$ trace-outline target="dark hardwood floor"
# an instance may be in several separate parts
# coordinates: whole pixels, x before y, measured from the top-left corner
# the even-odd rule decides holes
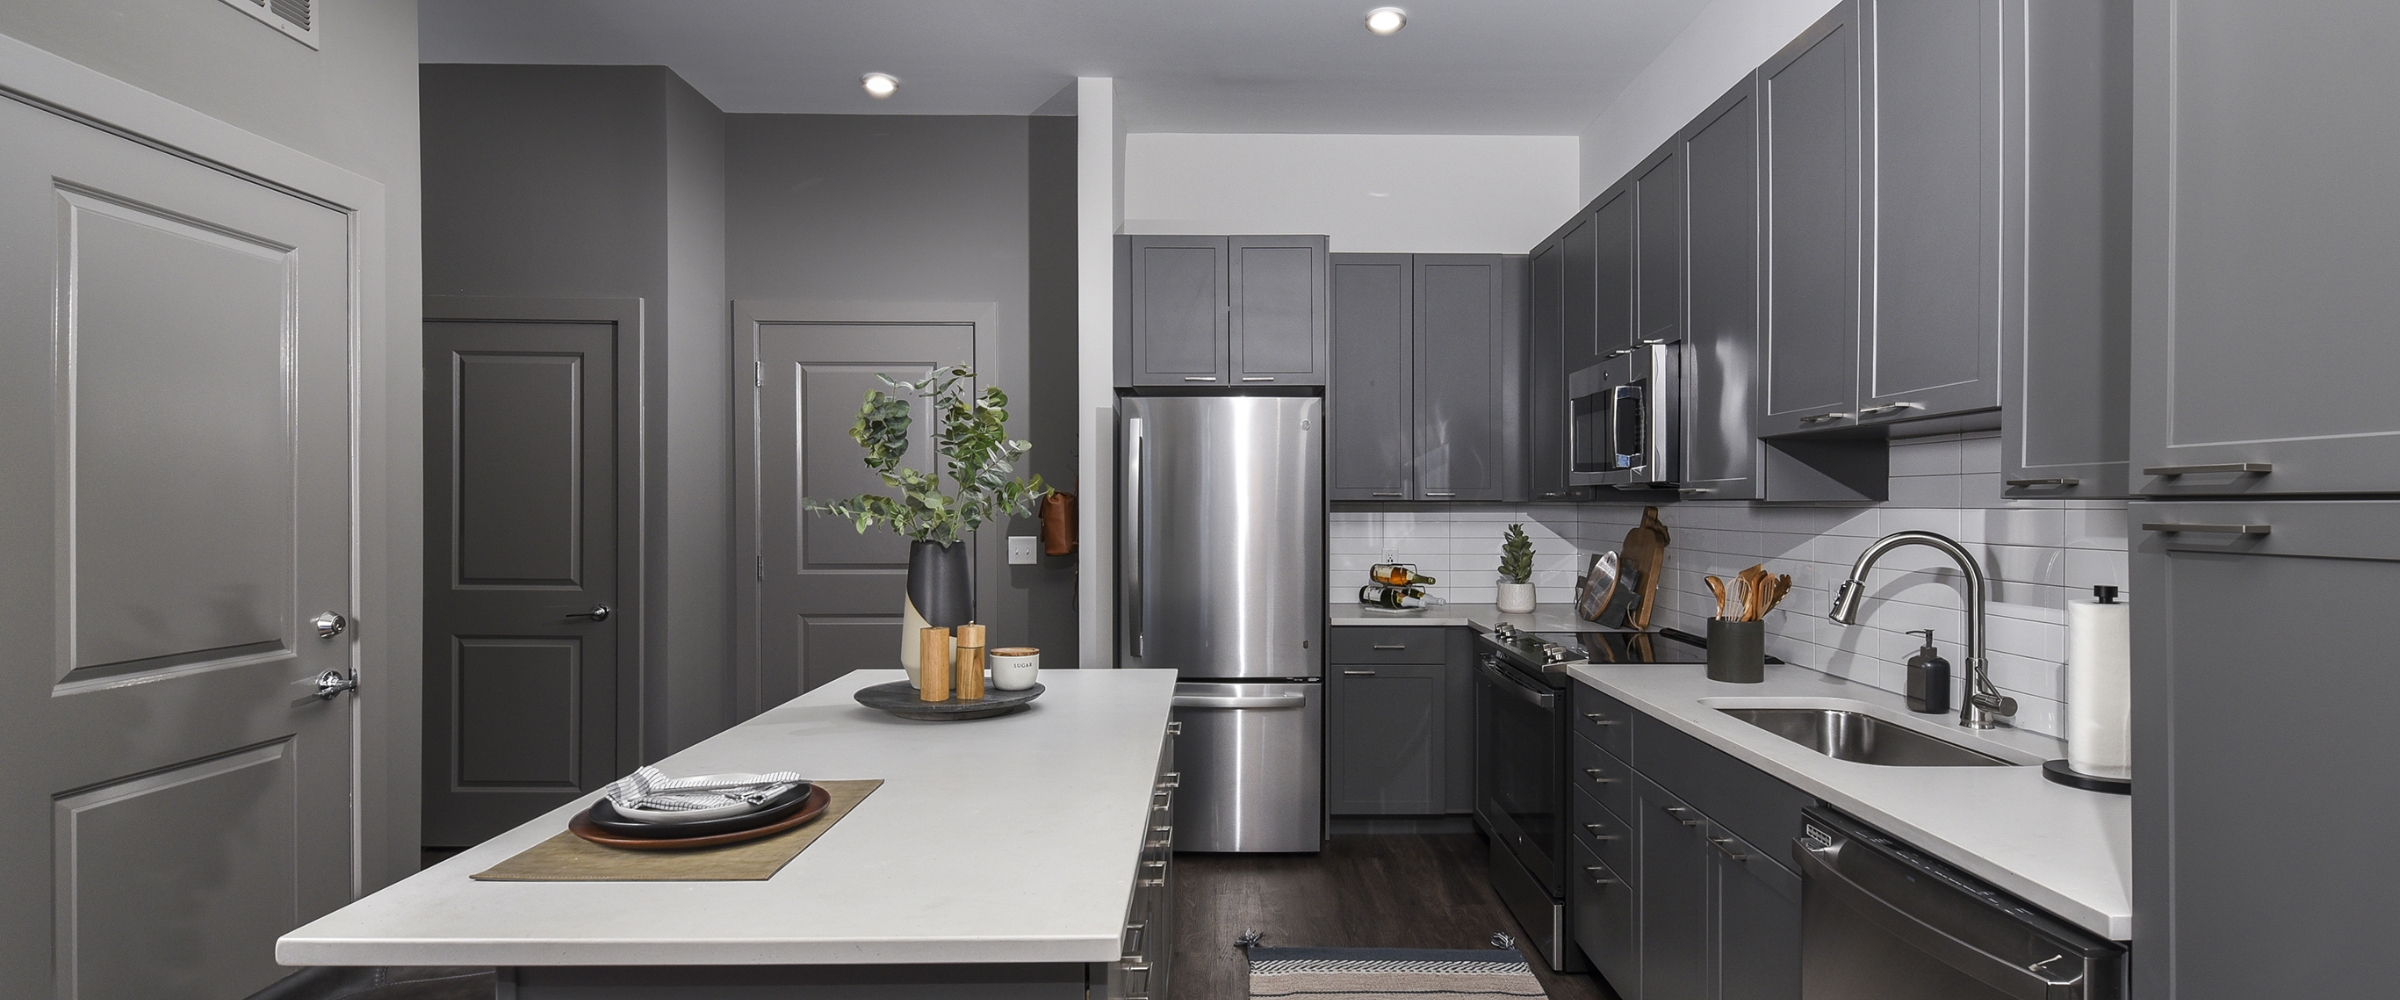
[[[1245,954],[1234,943],[1247,929],[1261,931],[1268,947],[1364,947],[1450,949],[1484,948],[1495,931],[1517,938],[1548,994],[1557,1000],[1617,1000],[1602,981],[1590,974],[1560,975],[1547,970],[1487,881],[1486,846],[1478,835],[1386,835],[1337,836],[1316,855],[1185,854],[1175,858],[1176,949],[1169,1000],[1239,1000],[1247,996]]]

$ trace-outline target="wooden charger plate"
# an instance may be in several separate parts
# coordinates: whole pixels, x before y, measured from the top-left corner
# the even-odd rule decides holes
[[[569,831],[584,840],[605,846],[639,850],[668,850],[712,847],[758,839],[799,827],[822,816],[830,805],[831,795],[822,784],[813,785],[806,801],[800,810],[785,818],[756,828],[705,836],[678,838],[657,838],[625,836],[603,830],[591,821],[587,811],[577,813],[570,821]]]

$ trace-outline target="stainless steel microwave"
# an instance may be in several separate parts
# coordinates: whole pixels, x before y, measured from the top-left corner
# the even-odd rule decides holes
[[[1641,488],[1674,486],[1681,476],[1681,343],[1658,342],[1617,350],[1599,363],[1568,375],[1570,484]]]

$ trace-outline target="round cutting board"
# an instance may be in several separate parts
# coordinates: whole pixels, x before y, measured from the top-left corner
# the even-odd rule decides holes
[[[939,702],[921,701],[918,690],[905,681],[896,681],[860,688],[853,696],[860,704],[903,718],[926,721],[960,721],[998,716],[1023,710],[1046,689],[1039,682],[1023,690],[1009,691],[988,687],[986,697],[970,701],[954,698]]]

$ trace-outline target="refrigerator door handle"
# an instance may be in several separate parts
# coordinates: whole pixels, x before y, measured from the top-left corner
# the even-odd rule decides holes
[[[1304,707],[1307,702],[1306,696],[1298,693],[1288,693],[1275,695],[1251,697],[1189,695],[1174,695],[1171,700],[1171,707],[1178,708],[1251,710],[1260,709],[1295,709]]]
[[[1146,595],[1144,553],[1147,533],[1146,512],[1143,495],[1144,461],[1146,446],[1144,417],[1129,417],[1126,422],[1128,435],[1127,502],[1132,537],[1127,565],[1128,579],[1133,589],[1128,605],[1128,612],[1131,617],[1131,652],[1136,659],[1144,656],[1144,634],[1146,630]]]

